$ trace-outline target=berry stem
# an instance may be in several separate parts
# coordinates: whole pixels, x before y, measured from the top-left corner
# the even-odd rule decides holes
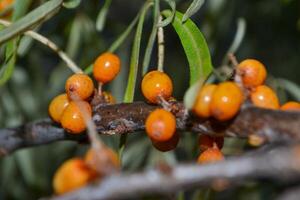
[[[158,33],[157,31],[158,41],[158,68],[157,66],[158,71],[159,71],[163,72],[164,56],[165,51],[164,48],[164,32],[162,27],[158,27]],[[162,17],[160,14],[158,21],[158,23],[161,23],[162,21]]]
[[[103,83],[102,82],[98,82],[98,95],[101,96],[102,96],[102,89]]]

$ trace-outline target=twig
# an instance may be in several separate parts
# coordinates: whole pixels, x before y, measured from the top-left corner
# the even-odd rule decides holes
[[[158,65],[157,67],[158,71],[163,71],[164,59],[164,34],[163,27],[158,27],[158,33],[157,31],[158,41]],[[158,23],[161,23],[162,21],[162,17],[160,14],[159,18]]]
[[[177,129],[183,131],[188,131],[205,134],[214,135],[224,135],[230,137],[235,137],[246,138],[253,135],[267,142],[290,141],[300,141],[300,112],[286,112],[274,110],[269,110],[252,107],[246,107],[242,109],[235,119],[226,123],[221,123],[211,119],[200,119],[195,117],[187,112],[182,103],[174,102],[170,102],[171,110],[176,117],[177,123]],[[97,105],[93,107],[93,120],[96,125],[97,132],[104,134],[124,134],[144,130],[144,123],[146,118],[150,112],[157,108],[157,106],[147,104],[143,102],[133,102],[135,103],[108,105]],[[79,136],[75,136],[65,133],[62,128],[52,122],[48,119],[29,123],[17,128],[7,129],[0,129],[0,156],[6,155],[16,150],[21,148],[39,145],[61,140],[86,140],[85,133]]]
[[[83,71],[68,57],[66,53],[61,50],[58,46],[47,38],[33,31],[26,31],[24,34],[31,37],[36,40],[48,47],[58,54],[58,55],[66,64],[74,73],[83,73]],[[0,19],[0,24],[1,24],[5,26],[10,26],[11,24],[10,22],[2,19]]]
[[[115,175],[106,179],[99,183],[94,184],[62,196],[53,197],[52,200],[88,200],[130,199],[144,195],[164,194],[168,194],[176,192],[180,190],[198,188],[202,186],[207,187],[212,187],[217,190],[223,190],[233,185],[251,180],[260,180],[260,179],[277,181],[289,183],[299,180],[300,176],[300,145],[296,145],[289,147],[281,147],[256,154],[251,154],[229,159],[225,161],[213,164],[205,165],[178,165],[170,168],[166,171],[161,168],[149,170],[141,173],[136,173],[129,175]]]

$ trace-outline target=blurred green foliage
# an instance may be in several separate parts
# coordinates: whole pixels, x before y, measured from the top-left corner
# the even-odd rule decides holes
[[[300,56],[300,1],[296,0],[207,0],[201,9],[192,18],[203,33],[209,45],[214,67],[219,67],[235,35],[239,18],[244,18],[247,25],[246,33],[240,47],[236,53],[238,60],[249,58],[257,58],[265,64],[271,77],[269,83],[279,89],[281,100],[294,99],[299,95],[297,88],[293,90],[295,94],[288,93],[283,90],[286,85],[284,81],[276,82],[277,78],[286,79],[300,85]],[[26,37],[22,37],[18,53],[17,63],[12,77],[4,86],[0,87],[0,127],[13,127],[40,118],[47,117],[47,107],[50,99],[64,91],[64,82],[71,72],[59,58],[58,56],[46,47]],[[35,29],[40,33],[56,43],[60,47],[83,68],[88,67],[100,53],[106,50],[130,23],[139,11],[144,1],[140,0],[125,1],[121,0],[113,0],[109,8],[104,28],[100,33],[96,28],[97,17],[105,1],[89,0],[83,0],[79,7],[71,10],[63,8],[55,17]],[[73,156],[82,155],[89,146],[70,142],[56,142],[58,143],[18,151],[11,155],[0,159],[0,199],[36,199],[42,196],[52,195],[51,179],[55,170],[64,160]],[[175,152],[161,153],[152,148],[144,133],[129,134],[123,159],[124,165],[124,170],[133,171],[144,169],[153,166],[160,160],[164,160],[172,164],[179,162],[189,162],[194,161],[198,153],[195,134],[183,133],[179,146]],[[175,96],[178,100],[182,100],[184,93],[188,87],[189,81],[188,63],[178,37],[170,25],[165,30],[165,41],[166,54],[165,69],[173,79],[175,86]],[[277,183],[260,184],[250,183],[244,186],[218,193],[206,189],[184,194],[187,199],[239,199],[272,199],[277,190],[284,187]],[[123,99],[129,67],[134,31],[116,52],[121,57],[122,63],[121,75],[104,89],[110,90],[120,103]],[[237,155],[244,151],[245,141],[227,139],[224,152],[231,155]],[[140,57],[143,57],[148,38],[152,28],[152,20],[149,14],[146,18],[142,39]],[[102,136],[105,143],[114,148],[118,147],[119,136]],[[177,10],[184,12],[189,6],[191,1],[177,0]],[[155,47],[151,60],[151,69],[155,68],[157,51]],[[29,11],[45,1],[40,0],[30,2]],[[136,90],[135,100],[142,100],[138,83]],[[1,62],[3,58],[3,48],[1,48]],[[162,8],[168,8],[166,4],[162,3]],[[136,80],[139,84],[141,76]]]

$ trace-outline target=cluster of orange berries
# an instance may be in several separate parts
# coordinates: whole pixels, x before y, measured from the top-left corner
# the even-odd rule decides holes
[[[92,113],[92,109],[90,103],[89,103],[94,93],[95,89],[94,84],[92,80],[87,74],[77,73],[68,78],[66,82],[65,87],[66,93],[59,95],[52,100],[49,106],[49,115],[55,122],[60,123],[65,130],[71,133],[76,134],[83,132],[86,128],[86,120],[91,118]],[[94,64],[93,72],[93,76],[101,85],[107,83],[112,80],[116,77],[120,70],[120,61],[119,57],[111,53],[104,53],[99,56],[96,60]],[[113,97],[110,93],[100,91],[101,95],[107,103],[115,103],[115,99]]]
[[[66,161],[59,167],[54,176],[53,183],[53,187],[56,194],[62,194],[79,188],[88,184],[105,176],[114,171],[119,170],[120,166],[119,158],[115,152],[105,146],[101,151],[95,153],[95,150],[91,149],[87,152],[83,159],[78,157],[79,158],[73,158]],[[109,169],[109,172],[106,170]]]

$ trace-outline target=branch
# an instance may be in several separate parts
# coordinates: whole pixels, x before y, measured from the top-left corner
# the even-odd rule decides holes
[[[171,110],[176,117],[178,130],[195,132],[204,134],[217,135],[224,135],[230,137],[235,137],[246,138],[252,135],[256,135],[264,141],[272,142],[281,141],[300,141],[300,112],[286,112],[275,110],[269,110],[252,107],[246,107],[242,109],[235,119],[229,122],[221,123],[212,119],[207,120],[196,118],[187,112],[182,103],[174,102],[171,105]],[[73,135],[66,133],[63,129],[56,125],[48,119],[44,119],[27,124],[17,128],[5,129],[0,129],[0,156],[8,154],[20,148],[34,146],[61,140],[73,140],[78,141],[87,140],[85,134],[81,135]],[[93,107],[94,112],[93,117],[98,132],[102,134],[121,134],[134,132],[144,130],[144,121],[150,112],[157,108],[157,106],[147,104],[143,102],[135,102],[129,104],[101,105],[97,105]]]
[[[259,154],[251,154],[229,159],[225,161],[213,164],[205,165],[178,165],[175,167],[169,167],[169,170],[162,170],[161,168],[149,170],[141,173],[136,173],[129,175],[114,175],[105,179],[100,183],[96,183],[70,193],[64,195],[51,198],[53,200],[83,200],[87,199],[91,200],[112,199],[129,199],[143,195],[164,194],[174,193],[183,189],[195,189],[201,186],[211,187],[221,190],[225,189],[233,184],[239,183],[251,180],[258,180],[263,179],[289,183],[300,179],[300,145],[296,145],[291,147],[281,147],[268,151],[263,152]]]

